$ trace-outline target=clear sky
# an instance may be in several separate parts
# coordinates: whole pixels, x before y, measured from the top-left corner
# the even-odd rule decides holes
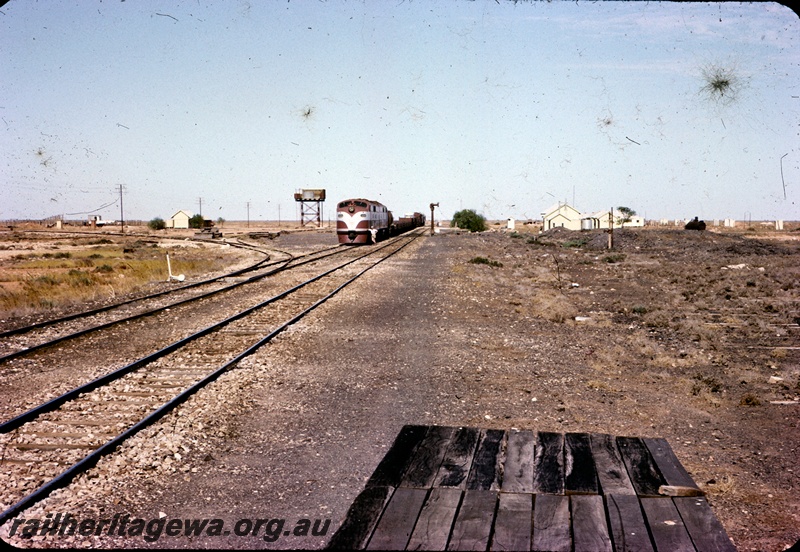
[[[800,26],[796,13],[777,3],[536,2],[496,0],[286,1],[10,0],[0,8],[0,219],[39,218],[62,214],[79,220],[91,213],[118,220],[121,185],[125,220],[165,218],[182,209],[216,220],[254,219],[298,219],[293,193],[302,188],[326,188],[325,219],[341,198],[364,197],[381,201],[397,215],[418,210],[428,214],[431,201],[441,204],[437,216],[448,218],[459,209],[473,208],[491,219],[532,219],[560,200],[588,213],[623,205],[648,218],[800,220]]]

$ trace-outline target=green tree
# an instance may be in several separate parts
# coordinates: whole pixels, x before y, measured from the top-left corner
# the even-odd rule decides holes
[[[621,206],[616,209],[622,215],[618,217],[616,223],[623,227],[626,222],[631,222],[632,217],[636,215],[636,211],[628,207]]]
[[[154,230],[162,230],[166,228],[166,224],[164,220],[159,217],[157,217],[149,221],[148,227]]]
[[[222,217],[218,217],[217,222],[217,224],[221,227],[224,225],[225,221],[226,220]]]
[[[189,227],[196,229],[203,229],[205,220],[203,216],[199,214],[196,214],[189,219]]]
[[[456,227],[473,232],[485,231],[487,228],[485,217],[479,214],[473,209],[465,209],[455,213],[451,221],[451,226]]]

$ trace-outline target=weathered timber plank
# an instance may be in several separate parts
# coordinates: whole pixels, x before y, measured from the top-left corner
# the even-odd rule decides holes
[[[403,550],[407,545],[428,492],[426,489],[406,488],[398,488],[389,501],[367,545],[368,550]]]
[[[358,495],[350,507],[342,524],[327,545],[327,549],[342,550],[359,550],[364,549],[376,525],[385,506],[391,498],[394,489],[390,487],[372,487],[364,490]]]
[[[378,486],[398,486],[413,456],[415,450],[428,431],[428,426],[406,425],[401,429],[394,442],[374,471],[365,487]]]
[[[564,494],[564,470],[563,449],[564,435],[560,433],[546,432],[536,432],[535,443],[533,479],[533,488],[535,493],[558,494]]]
[[[644,442],[639,438],[631,437],[617,437],[617,445],[622,457],[635,490],[639,496],[650,496],[655,497],[659,496],[659,487],[666,483],[658,469]]]
[[[595,464],[591,449],[590,435],[583,433],[566,433],[564,443],[564,468],[565,472],[564,485],[566,494],[599,494],[599,488]]]
[[[71,450],[88,449],[96,449],[100,445],[88,444],[70,444],[62,443],[64,444],[42,443],[17,443],[8,445],[16,450],[27,451],[37,450],[44,451],[49,451],[67,449]]]
[[[433,488],[430,493],[421,511],[410,540],[407,546],[407,550],[445,550],[453,523],[461,500],[461,490],[452,488]]]
[[[424,438],[416,449],[413,457],[400,484],[401,487],[430,488],[432,485],[450,441],[456,430],[454,427],[436,426],[431,426]]]
[[[569,497],[562,495],[536,495],[534,499],[533,536],[532,550],[536,551],[559,552],[570,552],[572,548]]]
[[[532,533],[533,495],[518,493],[500,493],[497,514],[495,519],[493,535],[490,549],[494,551],[507,550],[513,551],[530,550]]]
[[[447,550],[487,550],[493,524],[498,493],[494,491],[465,491],[462,503],[453,526],[452,533]]]
[[[607,524],[603,499],[602,495],[577,495],[570,497],[572,518],[574,552],[613,552]]]
[[[653,549],[638,497],[634,495],[612,495],[605,496],[609,522],[612,538],[617,552],[649,552]]]
[[[695,552],[695,548],[679,514],[671,499],[667,497],[653,498],[643,497],[640,501],[657,550],[672,552]]]
[[[642,439],[653,458],[667,485],[673,486],[694,488],[699,490],[696,484],[684,468],[666,440],[662,438],[644,438]]]
[[[614,437],[608,434],[591,434],[590,438],[592,454],[596,465],[598,479],[603,494],[635,494],[626,469],[616,445]]]
[[[691,487],[663,485],[659,487],[659,494],[664,496],[679,497],[693,497],[702,496],[705,494],[701,489]]]
[[[478,428],[462,427],[457,430],[444,457],[435,480],[435,486],[465,488],[475,452],[480,430]]]
[[[506,433],[501,430],[488,429],[481,430],[480,438],[467,482],[466,488],[470,490],[499,490],[504,459],[503,446]]]
[[[713,513],[706,499],[702,497],[680,498],[672,499],[682,518],[685,526],[697,550],[721,552],[735,552],[736,548],[731,541],[725,530]]]
[[[508,432],[506,455],[501,489],[505,492],[533,493],[534,432],[528,430]]]

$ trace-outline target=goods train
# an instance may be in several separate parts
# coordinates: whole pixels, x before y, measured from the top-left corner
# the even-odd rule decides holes
[[[339,244],[364,244],[375,243],[390,236],[402,233],[425,224],[425,216],[420,213],[414,213],[395,220],[392,214],[385,206],[378,202],[366,199],[356,198],[339,202],[337,208],[337,233]]]

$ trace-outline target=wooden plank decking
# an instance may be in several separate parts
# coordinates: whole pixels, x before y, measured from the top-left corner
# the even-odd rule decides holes
[[[327,547],[332,549],[409,550],[523,550],[577,552],[582,551],[729,551],[736,550],[704,497],[664,439],[617,437],[605,434],[561,433],[434,426],[405,426],[351,507],[345,519]]]

